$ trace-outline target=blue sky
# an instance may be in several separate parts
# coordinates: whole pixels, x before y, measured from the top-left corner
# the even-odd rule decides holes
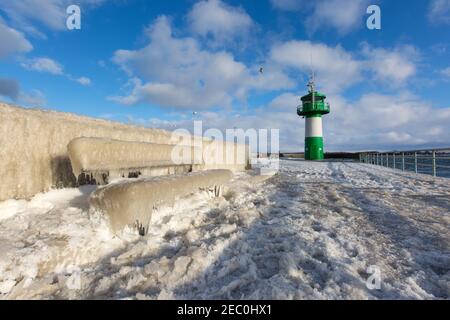
[[[0,100],[28,107],[40,107],[147,126],[167,128],[190,127],[193,119],[204,120],[204,127],[225,128],[280,128],[280,147],[282,151],[297,151],[303,148],[304,121],[296,115],[297,98],[306,92],[306,84],[311,63],[316,72],[319,89],[327,94],[333,112],[323,120],[327,150],[397,149],[416,147],[450,145],[450,0],[319,0],[314,2],[303,0],[201,1],[187,0],[157,1],[129,0],[0,0]],[[82,23],[81,30],[66,30],[66,9],[71,3],[81,7]],[[382,17],[382,30],[366,29],[366,8],[372,4],[380,5]]]

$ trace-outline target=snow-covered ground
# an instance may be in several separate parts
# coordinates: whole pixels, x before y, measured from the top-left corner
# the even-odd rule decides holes
[[[208,194],[197,194],[178,201],[174,208],[167,208],[154,214],[148,236],[140,237],[129,231],[118,237],[111,234],[103,217],[97,214],[89,214],[87,200],[92,188],[57,190],[38,195],[30,201],[9,200],[0,204],[0,299],[29,298],[51,298],[224,299],[365,299],[450,298],[450,179],[441,179],[356,163],[281,161],[280,173],[267,180],[245,174],[238,175],[224,197],[211,199]],[[369,266],[375,266],[381,277],[381,289],[367,289],[366,280],[372,275]]]

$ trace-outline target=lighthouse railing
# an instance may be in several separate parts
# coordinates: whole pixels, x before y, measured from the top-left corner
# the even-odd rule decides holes
[[[366,152],[360,153],[360,162],[378,166],[381,166],[403,171],[409,171],[417,173],[428,174],[437,177],[437,176],[450,178],[450,148],[435,148],[433,149],[423,149],[399,151],[377,152]]]

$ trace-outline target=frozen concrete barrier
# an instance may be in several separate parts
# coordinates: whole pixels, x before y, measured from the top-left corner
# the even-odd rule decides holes
[[[20,199],[27,199],[40,192],[46,192],[52,188],[73,187],[77,186],[77,177],[73,174],[67,148],[69,142],[76,138],[83,137],[90,137],[173,145],[182,143],[185,145],[194,140],[193,136],[166,131],[158,129],[141,127],[67,113],[37,109],[27,109],[0,103],[0,176],[2,180],[0,187],[0,201],[13,198]],[[200,170],[211,169],[229,169],[233,171],[245,170],[249,163],[248,154],[248,145],[238,144],[231,142],[220,143],[207,138],[198,139],[198,147],[202,148],[204,165],[200,165]],[[222,149],[229,151],[236,150],[240,157],[246,159],[244,164],[236,162],[224,163],[222,157],[215,157],[220,154]],[[189,167],[175,166],[170,168],[171,173],[185,172]],[[168,169],[155,167],[150,174],[167,174]]]
[[[172,206],[176,200],[189,195],[200,190],[210,190],[214,191],[216,196],[220,196],[221,187],[232,179],[233,173],[229,170],[219,169],[178,175],[144,178],[136,180],[126,180],[122,182],[114,183],[100,188],[91,194],[90,201],[91,208],[106,214],[109,219],[113,232],[117,232],[128,226],[137,226],[142,234],[147,232],[153,210],[161,207]]]
[[[83,137],[74,139],[68,144],[68,152],[74,174],[80,181],[85,175],[99,184],[107,184],[110,177],[137,177],[142,174],[151,176],[182,173],[194,171],[203,165],[201,148],[189,146],[183,146],[132,141],[123,141],[111,139],[99,138],[87,138]]]

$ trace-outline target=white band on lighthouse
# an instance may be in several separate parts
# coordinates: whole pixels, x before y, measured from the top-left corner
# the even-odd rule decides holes
[[[306,118],[306,125],[305,136],[308,137],[323,137],[322,122],[322,118],[320,117],[312,117],[310,118]]]

